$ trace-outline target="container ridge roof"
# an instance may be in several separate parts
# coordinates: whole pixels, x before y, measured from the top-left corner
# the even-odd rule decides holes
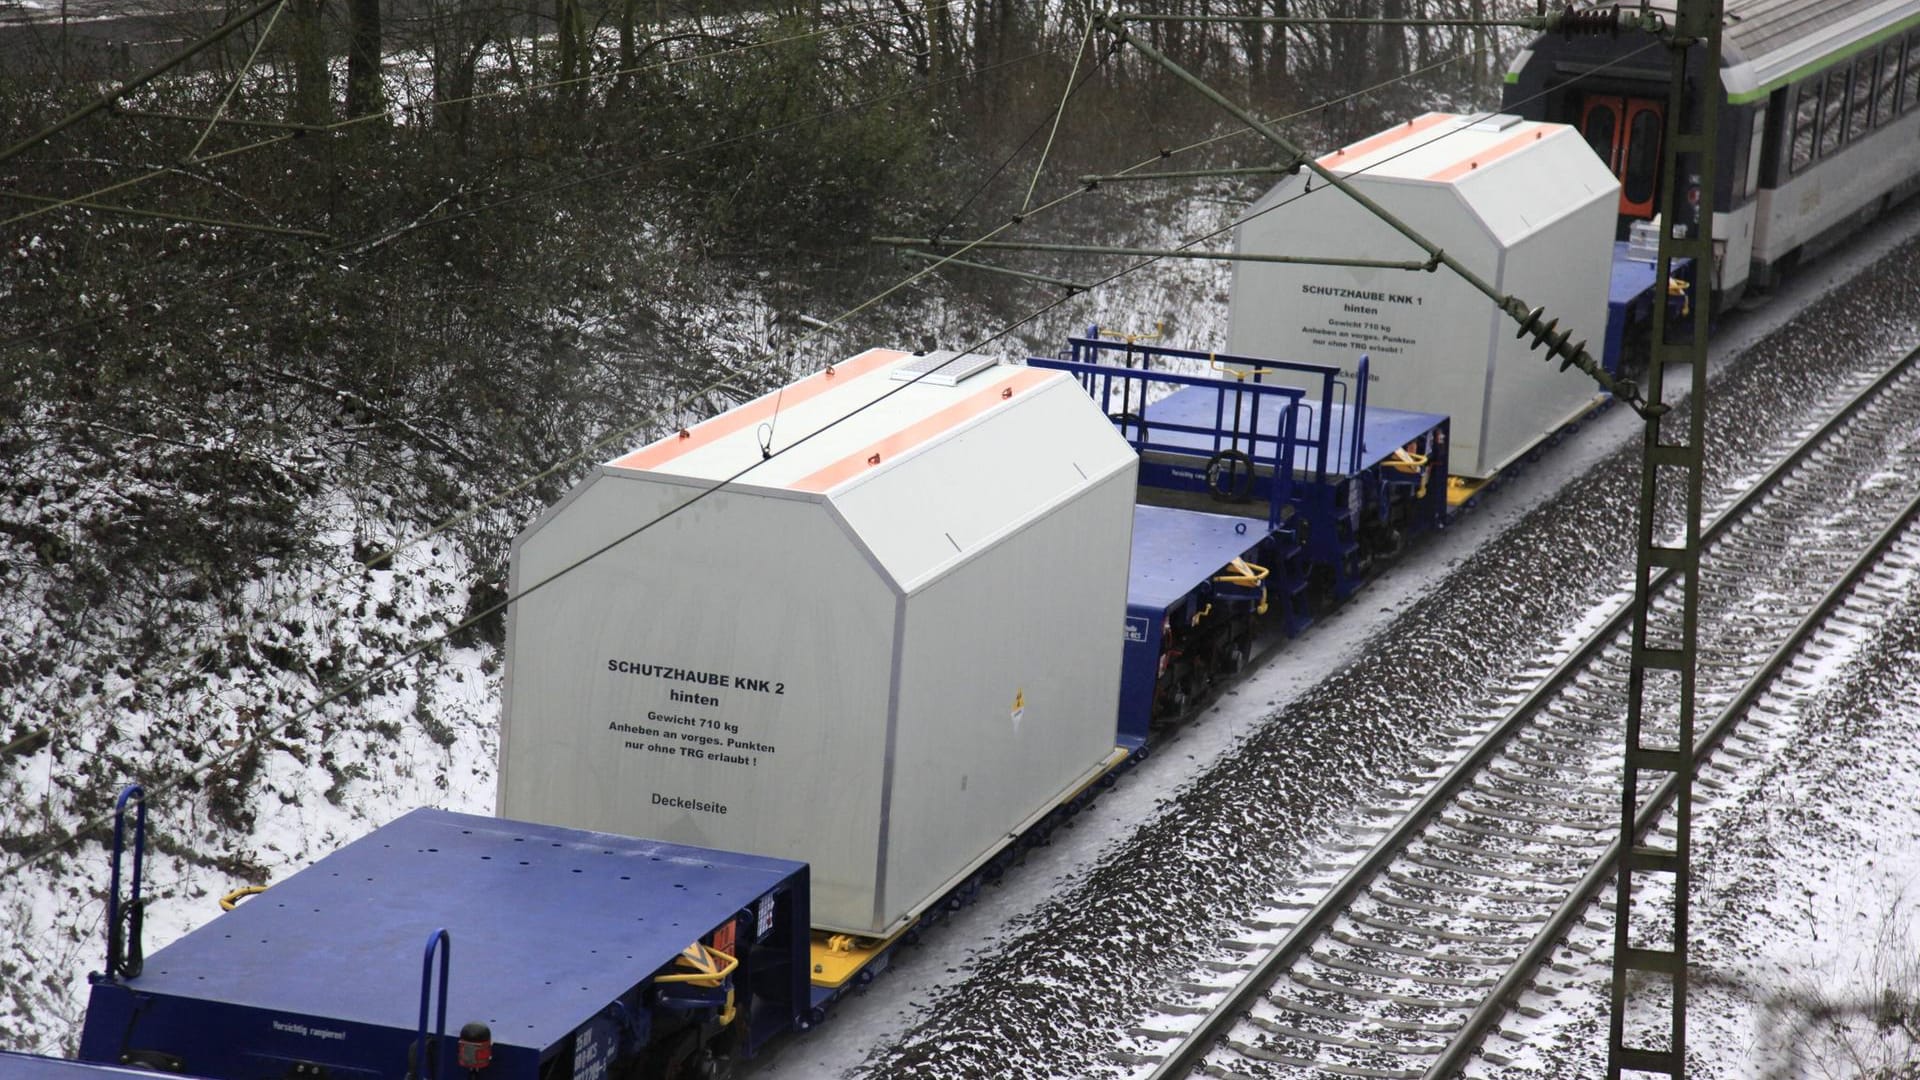
[[[1064,376],[1022,366],[993,365],[954,386],[939,385],[931,378],[910,382],[895,377],[896,371],[921,359],[899,350],[872,349],[606,463],[608,470],[650,472],[712,483],[735,480],[754,487],[821,494],[951,433],[976,417],[1024,398],[1030,391]]]

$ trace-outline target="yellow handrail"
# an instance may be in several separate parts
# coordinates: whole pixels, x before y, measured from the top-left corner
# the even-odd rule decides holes
[[[1243,383],[1249,376],[1260,376],[1276,373],[1279,369],[1256,368],[1238,369],[1222,364],[1215,359],[1217,353],[1209,351],[1209,364],[1211,369],[1217,372],[1221,372]]]
[[[1112,338],[1125,341],[1129,345],[1133,344],[1158,342],[1164,334],[1165,320],[1156,320],[1154,333],[1148,334],[1136,334],[1117,331],[1102,327],[1095,327],[1095,336]]]

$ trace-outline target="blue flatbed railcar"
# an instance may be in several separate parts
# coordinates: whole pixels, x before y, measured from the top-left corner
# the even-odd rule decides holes
[[[79,1056],[87,1061],[221,1077],[309,1077],[330,1080],[393,1080],[416,1075],[451,1077],[481,1072],[497,1080],[617,1076],[644,1062],[660,1073],[717,1047],[748,1057],[774,1035],[804,1025],[807,1009],[808,870],[804,863],[421,808],[348,845],[143,960],[95,977]],[[429,1048],[426,1062],[416,1062],[423,1034]]]

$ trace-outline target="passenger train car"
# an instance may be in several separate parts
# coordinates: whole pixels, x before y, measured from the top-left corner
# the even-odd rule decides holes
[[[149,957],[140,955],[144,797],[130,788],[118,804],[104,969],[96,973],[80,1055],[107,1076],[135,1068],[232,1080],[663,1078],[706,1076],[824,1018],[836,1000],[884,972],[893,950],[956,909],[1151,748],[1157,731],[1247,662],[1260,635],[1297,633],[1421,533],[1445,526],[1461,492],[1453,473],[1482,484],[1598,404],[1591,386],[1549,382],[1478,297],[1461,298],[1426,274],[1281,263],[1280,276],[1235,273],[1234,353],[1185,350],[1091,330],[1054,355],[1010,364],[971,354],[869,351],[608,462],[526,530],[514,548],[498,818],[417,810],[317,862]],[[1622,39],[1541,39],[1513,65],[1507,117],[1422,116],[1320,159],[1453,235],[1445,244],[1570,311],[1618,368],[1623,343],[1653,303],[1684,303],[1621,238],[1653,211],[1665,55]],[[1755,288],[1911,188],[1920,172],[1920,0],[1729,0],[1716,293],[1725,300]],[[1371,226],[1318,202],[1289,224],[1294,177],[1258,204],[1278,235],[1354,245]],[[76,1080],[91,1067],[0,1057],[0,1074]],[[1436,383],[1466,390],[1465,405],[1435,411]],[[1243,254],[1268,241],[1243,231]]]
[[[1721,305],[1772,286],[1783,271],[1818,253],[1920,186],[1920,0],[1726,0],[1721,79],[1724,90],[1718,133],[1713,292]],[[1516,57],[1506,77],[1505,109],[1527,118],[1563,122],[1577,127],[1620,180],[1620,240],[1633,222],[1655,215],[1670,70],[1666,51],[1641,34],[1624,33],[1616,37],[1545,35]]]

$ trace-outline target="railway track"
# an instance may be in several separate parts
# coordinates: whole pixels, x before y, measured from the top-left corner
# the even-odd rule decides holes
[[[1452,1076],[1497,1025],[1611,879],[1618,836],[1618,789],[1632,613],[1625,604],[1556,666],[1528,673],[1531,684],[1494,697],[1495,716],[1453,729],[1461,753],[1367,811],[1377,842],[1353,845],[1348,858],[1314,868],[1323,874],[1223,940],[1217,958],[1165,1000],[1115,1055],[1116,1064],[1135,1076],[1422,1078]],[[1698,676],[1701,760],[1696,799],[1710,799],[1721,772],[1758,759],[1776,699],[1809,691],[1807,654],[1841,646],[1892,588],[1882,579],[1920,561],[1919,465],[1888,464],[1920,432],[1920,349],[1858,392],[1741,493],[1721,499],[1704,534]],[[1644,797],[1636,820],[1643,834],[1653,828],[1674,795],[1669,784]],[[1677,619],[1678,593],[1657,590],[1656,608]],[[1675,720],[1648,715],[1649,732],[1675,733]]]

